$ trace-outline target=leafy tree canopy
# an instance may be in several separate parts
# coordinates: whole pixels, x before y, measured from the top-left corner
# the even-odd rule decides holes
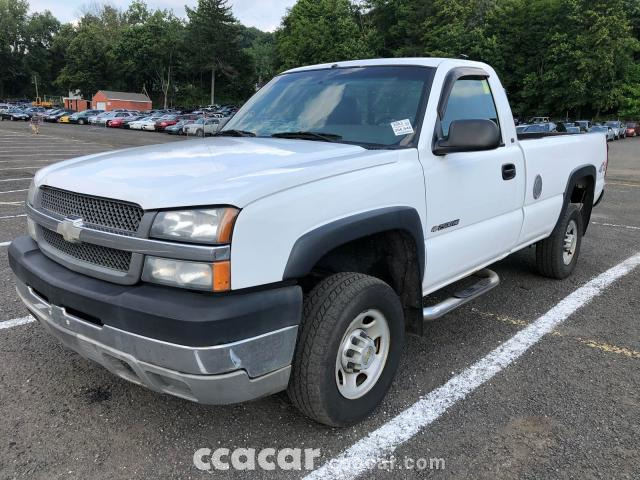
[[[38,80],[41,94],[61,94],[78,89],[88,98],[99,89],[147,91],[157,102],[176,105],[209,104],[213,86],[216,103],[239,103],[280,71],[301,65],[371,57],[427,56],[464,57],[490,63],[500,75],[515,113],[521,117],[536,114],[577,117],[602,116],[640,118],[640,0],[299,0],[287,12],[275,34],[241,25],[232,14],[229,0],[199,0],[193,8],[186,8],[186,19],[178,18],[171,11],[151,9],[143,0],[133,0],[124,11],[105,4],[91,3],[77,23],[61,25],[49,11],[30,14],[27,0],[0,0],[0,97],[35,96],[34,77]]]

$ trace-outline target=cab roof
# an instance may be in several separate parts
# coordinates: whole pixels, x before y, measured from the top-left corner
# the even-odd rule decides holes
[[[359,60],[341,61],[314,65],[304,66],[288,70],[282,73],[289,73],[302,71],[326,69],[331,68],[361,67],[366,66],[384,66],[401,65],[414,66],[437,67],[444,63],[448,63],[452,66],[464,66],[489,67],[484,63],[466,60],[450,58],[415,57],[409,58],[386,58]]]

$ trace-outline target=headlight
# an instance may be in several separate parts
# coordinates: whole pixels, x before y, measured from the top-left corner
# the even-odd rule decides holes
[[[195,243],[218,244],[230,243],[233,226],[239,210],[233,208],[215,208],[211,209],[203,209],[179,211],[167,211],[158,213],[152,226],[150,237]]]
[[[31,205],[35,205],[35,198],[37,190],[34,180],[32,180],[28,190],[27,201],[27,203]]]
[[[177,287],[220,292],[230,290],[230,261],[217,262],[212,264],[207,263],[183,261],[154,257],[146,257],[142,278],[144,281]]]

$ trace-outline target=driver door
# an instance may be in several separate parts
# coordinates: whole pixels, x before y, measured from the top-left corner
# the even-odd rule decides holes
[[[518,240],[523,220],[522,206],[525,184],[524,156],[513,138],[505,139],[505,131],[501,128],[502,144],[494,150],[458,152],[437,156],[429,148],[420,150],[420,158],[425,174],[427,221],[425,236],[426,248],[426,267],[423,288],[425,294],[436,290],[456,279],[466,276],[509,253]],[[455,120],[476,119],[489,119],[501,126],[493,91],[502,87],[498,81],[493,82],[483,70],[475,69],[485,74],[448,76],[440,103],[438,120],[435,128],[441,128],[442,138],[447,138],[449,125]]]

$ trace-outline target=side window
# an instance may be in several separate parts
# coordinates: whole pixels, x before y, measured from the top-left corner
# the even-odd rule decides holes
[[[479,119],[489,119],[495,122],[499,127],[497,112],[489,84],[486,79],[463,79],[457,80],[454,85],[447,103],[444,117],[441,123],[444,137],[448,137],[449,127],[452,121],[456,120]]]

